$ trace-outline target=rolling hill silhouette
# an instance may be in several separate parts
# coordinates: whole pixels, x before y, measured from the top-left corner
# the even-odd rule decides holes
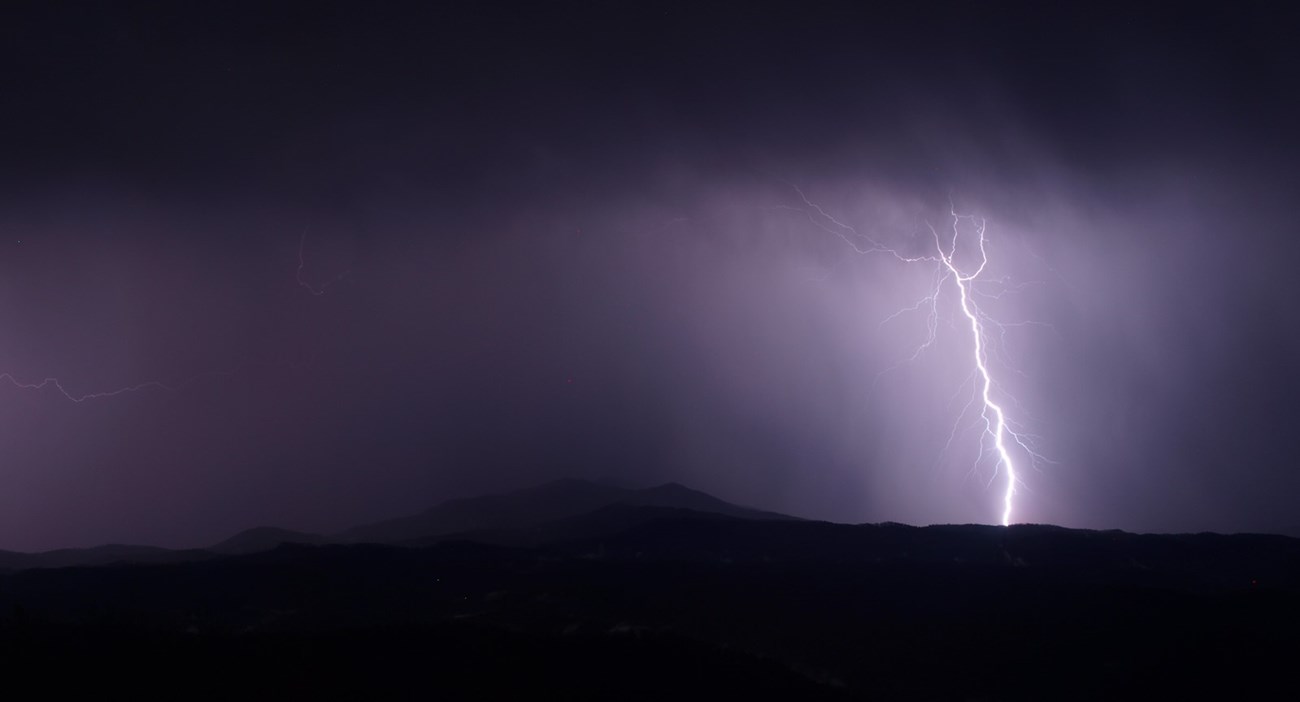
[[[395,543],[427,541],[431,538],[463,533],[492,532],[537,527],[550,522],[575,517],[613,506],[670,508],[753,520],[794,520],[794,517],[735,505],[676,483],[670,483],[646,489],[626,489],[575,479],[565,479],[518,491],[478,497],[450,500],[417,515],[359,526],[337,535],[335,540],[345,543]]]
[[[447,501],[415,515],[361,525],[330,536],[272,527],[253,527],[207,548],[182,550],[117,544],[37,553],[0,552],[0,571],[137,563],[181,563],[261,553],[289,545],[319,546],[376,544],[414,548],[461,540],[489,545],[548,549],[570,555],[598,552],[611,557],[739,562],[895,562],[977,564],[1073,570],[1094,579],[1116,575],[1221,585],[1266,581],[1300,586],[1300,540],[1278,535],[1154,534],[1069,529],[1044,525],[1001,527],[974,525],[942,525],[918,527],[892,523],[852,525],[813,521],[736,505],[676,483],[641,489],[627,489],[570,478],[510,492]]]
[[[320,545],[332,542],[329,538],[321,535],[273,527],[255,527],[241,532],[207,549],[213,553],[225,555],[236,555],[261,552],[289,543]]]
[[[516,491],[447,501],[415,515],[361,525],[330,536],[267,526],[250,528],[207,548],[178,550],[149,546],[113,545],[32,553],[0,551],[0,571],[125,563],[173,563],[267,551],[285,544],[387,544],[422,545],[452,538],[475,538],[492,543],[540,543],[553,538],[582,536],[582,520],[548,527],[549,522],[560,522],[611,507],[635,507],[658,508],[757,520],[797,520],[789,516],[735,505],[676,483],[641,489],[625,489],[577,479],[563,479]],[[591,528],[596,529],[600,517],[593,517]],[[534,529],[532,534],[517,530]],[[642,511],[643,519],[652,513]]]
[[[207,549],[183,551],[116,545],[33,554],[0,553],[0,637],[7,664],[82,694],[106,683],[148,697],[169,697],[202,679],[209,697],[311,695],[408,699],[418,690],[445,699],[510,698],[541,695],[569,699],[1140,699],[1205,696],[1253,697],[1289,681],[1300,637],[1300,540],[1270,535],[1145,535],[1042,526],[843,524],[803,520],[731,504],[675,483],[636,491],[568,479],[510,493],[447,501],[418,515],[356,527],[333,537],[269,528],[249,529]],[[141,661],[153,662],[148,676],[131,675]]]

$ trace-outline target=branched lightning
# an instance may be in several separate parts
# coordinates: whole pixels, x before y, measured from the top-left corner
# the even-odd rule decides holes
[[[954,261],[962,216],[953,211],[953,235],[951,245],[945,250],[936,230],[930,226],[942,262],[957,285],[961,310],[969,322],[974,350],[973,355],[983,406],[981,414],[984,420],[986,433],[990,435],[998,456],[996,468],[1000,467],[1005,473],[1005,485],[1003,501],[1002,525],[1010,525],[1014,498],[1019,480],[1013,459],[1005,444],[1008,436],[1020,442],[1008,425],[1005,411],[992,397],[993,381],[987,366],[986,333],[981,321],[982,315],[973,304],[971,291],[975,281],[988,265],[985,238],[986,222],[982,219],[974,226],[978,240],[979,262],[974,272],[966,274],[961,271]]]
[[[1008,277],[991,278],[985,275],[989,262],[985,220],[950,209],[952,221],[951,236],[941,236],[938,230],[926,223],[934,242],[934,254],[906,255],[840,221],[813,202],[796,186],[791,185],[804,206],[781,208],[803,213],[814,226],[837,237],[861,254],[881,253],[908,264],[935,262],[936,267],[928,293],[913,303],[889,315],[879,323],[883,326],[906,314],[923,311],[926,316],[926,336],[906,360],[881,372],[877,379],[903,365],[914,362],[936,343],[940,327],[940,299],[949,280],[955,285],[961,318],[971,337],[971,370],[952,397],[955,401],[969,383],[973,385],[970,397],[956,419],[940,453],[940,457],[949,450],[957,436],[972,426],[963,422],[974,406],[980,407],[975,424],[983,424],[979,455],[972,467],[972,473],[983,463],[991,448],[996,460],[990,484],[999,477],[1003,480],[1001,523],[1008,526],[1013,520],[1015,497],[1023,485],[1013,446],[1024,452],[1031,465],[1047,462],[1034,447],[1034,436],[1023,431],[1009,418],[1005,405],[1009,401],[1016,406],[1015,400],[1006,395],[995,379],[989,365],[990,353],[1000,356],[1007,328],[1043,324],[1032,321],[999,323],[979,308],[976,298],[999,300],[1005,295],[1023,292],[1035,283],[1016,283]],[[964,233],[974,239],[971,248],[977,252],[976,260],[970,265],[958,264],[957,252]],[[1015,369],[1011,364],[1003,362],[1003,366]]]

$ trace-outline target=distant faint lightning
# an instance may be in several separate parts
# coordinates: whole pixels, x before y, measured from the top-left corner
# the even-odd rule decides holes
[[[348,277],[350,271],[346,270],[321,284],[313,284],[304,277],[304,273],[307,267],[305,256],[305,244],[307,232],[305,229],[300,239],[300,244],[298,252],[298,265],[296,273],[296,279],[299,285],[314,296],[321,296],[325,294],[328,288]]]
[[[21,381],[10,373],[0,373],[0,379],[8,382],[16,388],[31,390],[43,390],[49,388],[53,388],[65,398],[75,403],[80,403],[90,400],[105,398],[152,389],[168,391],[174,391],[178,388],[156,381],[149,381],[108,391],[95,392],[81,395],[73,394],[66,389],[57,378],[46,378],[38,383],[28,383]]]
[[[52,389],[69,401],[77,403],[152,390],[175,392],[201,379],[220,376],[231,377],[236,376],[237,370],[203,372],[188,378],[176,384],[169,384],[155,380],[151,380],[111,390],[79,394],[69,391],[57,377],[47,377],[38,382],[28,382],[20,379],[11,372],[0,372],[0,382],[6,382],[17,389],[41,391]],[[305,251],[306,231],[304,230],[300,242],[296,275],[296,282],[315,296],[323,295],[331,286],[347,277],[351,271],[345,271],[335,276],[322,284],[314,285],[303,276],[306,268]]]

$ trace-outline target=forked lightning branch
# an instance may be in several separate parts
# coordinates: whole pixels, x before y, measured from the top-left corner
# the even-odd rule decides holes
[[[981,435],[972,473],[990,461],[993,465],[989,484],[1000,483],[1001,523],[1008,526],[1014,521],[1016,497],[1023,486],[1022,467],[1017,458],[1017,449],[1031,465],[1045,460],[1033,446],[1032,437],[1020,429],[1008,414],[1008,404],[1015,404],[995,377],[990,364],[990,353],[1004,336],[1006,326],[983,312],[976,299],[976,285],[990,282],[1008,290],[1006,280],[985,278],[989,266],[985,219],[950,211],[951,228],[940,230],[926,223],[933,238],[934,252],[918,256],[906,255],[864,234],[832,216],[795,188],[804,206],[802,210],[814,225],[842,240],[859,254],[886,254],[905,264],[935,264],[932,288],[919,301],[890,315],[884,322],[907,313],[925,310],[927,317],[927,335],[904,362],[915,361],[934,344],[939,327],[940,301],[945,294],[956,296],[956,306],[961,312],[960,326],[969,334],[968,359],[970,370],[965,382],[974,384],[971,398],[956,419],[943,450],[947,452],[973,408],[977,408]],[[959,256],[959,249],[972,254]]]

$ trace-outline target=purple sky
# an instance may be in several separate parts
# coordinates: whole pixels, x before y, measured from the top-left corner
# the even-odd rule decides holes
[[[323,531],[419,510],[444,499],[572,476],[636,486],[676,480],[739,503],[835,521],[997,522],[1001,490],[988,462],[974,466],[978,430],[947,438],[969,393],[970,343],[946,297],[934,346],[893,371],[926,337],[924,312],[881,321],[926,295],[935,267],[856,252],[810,220],[793,184],[833,217],[903,252],[932,254],[925,222],[947,227],[949,206],[987,219],[991,276],[1019,288],[984,307],[1009,326],[993,368],[1050,462],[1025,471],[1017,518],[1084,528],[1299,532],[1300,314],[1293,305],[1300,77],[1293,17],[1240,2],[1212,13],[936,4],[883,13],[862,4],[617,11],[582,6],[401,9],[332,2],[158,9],[130,3],[27,3],[0,10],[5,106],[0,123],[0,369],[29,384],[54,376],[75,396],[156,380],[176,387],[73,403],[54,391],[0,387],[0,548],[29,550],[112,542],[199,546],[257,524]]]

